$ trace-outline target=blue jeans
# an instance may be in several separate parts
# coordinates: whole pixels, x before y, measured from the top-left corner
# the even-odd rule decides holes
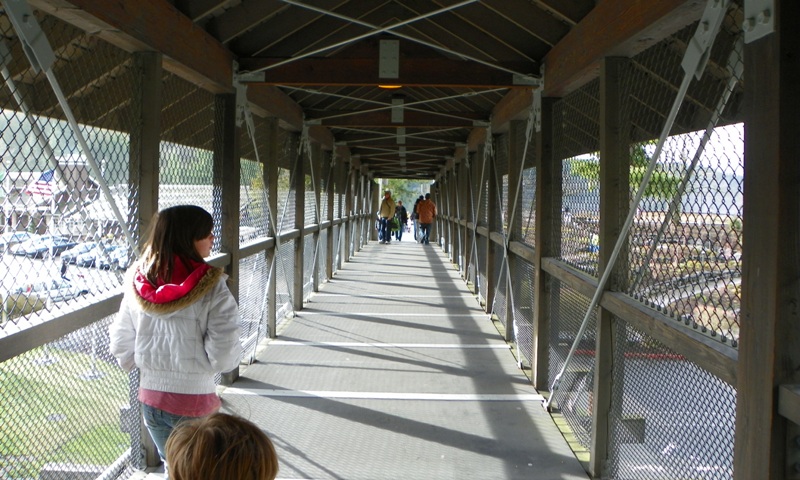
[[[168,438],[174,427],[183,420],[194,418],[172,414],[151,406],[142,403],[141,406],[144,421],[150,435],[156,445],[161,459],[165,461],[165,446]]]
[[[432,224],[428,223],[427,224],[421,223],[420,222],[420,226],[421,236],[420,243],[425,244],[429,244],[429,238]]]
[[[378,238],[379,236],[379,241],[388,242],[391,240],[388,222],[388,218],[379,218],[379,231]]]
[[[417,219],[416,218],[413,220],[414,228],[414,240],[417,241],[419,240],[419,223]]]

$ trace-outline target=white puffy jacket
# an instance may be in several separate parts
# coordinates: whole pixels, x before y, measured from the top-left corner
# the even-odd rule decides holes
[[[242,354],[238,307],[226,284],[227,275],[217,268],[211,268],[187,295],[170,303],[158,304],[148,302],[136,292],[131,272],[126,277],[126,286],[120,310],[110,327],[110,350],[124,370],[129,371],[135,367],[140,368],[140,388],[158,391],[186,394],[206,394],[215,392],[214,376],[218,373],[230,371],[237,367]]]

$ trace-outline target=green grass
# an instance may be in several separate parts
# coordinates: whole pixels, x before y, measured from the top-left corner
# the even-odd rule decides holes
[[[4,433],[0,440],[0,470],[11,465],[18,473],[6,471],[7,478],[36,478],[42,465],[51,462],[98,465],[108,465],[129,447],[129,436],[119,430],[119,409],[128,403],[128,375],[115,365],[95,360],[95,370],[102,373],[101,379],[85,380],[79,378],[91,368],[91,359],[89,355],[50,348],[50,354],[58,360],[51,364],[36,363],[46,355],[43,349],[37,349],[0,364],[0,422]]]

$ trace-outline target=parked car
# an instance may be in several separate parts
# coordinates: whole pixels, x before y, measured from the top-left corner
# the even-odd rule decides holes
[[[86,241],[88,242],[83,242],[69,249],[64,251],[61,255],[62,261],[72,264],[75,264],[77,260],[77,257],[92,250],[98,246],[98,242],[94,241]]]
[[[107,257],[103,257],[98,260],[97,263],[98,268],[108,270],[113,268],[120,269],[127,269],[131,261],[130,254],[130,250],[127,246],[123,247],[121,246],[110,253]]]
[[[79,255],[76,259],[76,265],[84,267],[90,267],[95,266],[100,259],[107,258],[113,251],[117,249],[118,245],[112,244],[100,244],[89,251]]]
[[[27,256],[35,258],[40,258],[48,255],[57,256],[66,250],[77,245],[78,243],[67,238],[53,235],[44,235],[37,238],[29,240],[11,247],[11,254],[22,256]]]
[[[89,289],[86,287],[62,278],[48,278],[50,279],[39,280],[27,283],[11,291],[10,294],[23,294],[36,296],[42,298],[48,298],[54,302],[64,301],[73,298],[89,293]]]
[[[7,251],[10,247],[33,239],[38,236],[24,231],[15,231],[13,232],[8,232],[0,235],[0,253]]]

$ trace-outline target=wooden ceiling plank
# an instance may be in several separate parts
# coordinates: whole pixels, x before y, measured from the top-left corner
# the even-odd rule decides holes
[[[286,10],[290,8],[287,4],[278,0],[244,0],[238,5],[228,10],[223,14],[210,20],[206,28],[208,32],[222,43],[225,44],[262,23],[268,20],[282,10]]]
[[[308,28],[320,19],[320,15],[310,10],[296,7],[291,7],[280,12],[259,28],[253,29],[238,37],[230,43],[231,49],[238,52],[240,56],[252,56],[261,55],[268,51],[276,45],[283,43],[285,39],[294,35],[298,32]],[[319,0],[314,4],[321,9],[332,9],[345,2],[341,0]]]
[[[442,13],[431,18],[416,22],[397,31],[413,36],[415,36],[405,28],[422,32],[428,37],[436,39],[435,43],[443,45],[453,52],[462,52],[479,59],[487,61],[505,61],[518,59],[518,55],[494,37],[481,30],[465,24],[452,11]],[[404,0],[403,5],[415,16],[423,15],[431,9],[431,2],[424,0]]]
[[[540,61],[546,53],[569,29],[565,29],[561,37],[552,36],[548,41],[536,34],[537,28],[523,28],[518,22],[514,21],[515,15],[511,14],[507,16],[481,2],[453,11],[453,14],[464,22],[492,37],[498,42],[505,45],[516,52],[516,56],[524,57],[531,61]],[[519,12],[525,10],[516,10],[516,17],[526,19],[535,19],[538,17],[531,15],[520,15]],[[552,30],[551,24],[548,29]]]
[[[493,2],[486,2],[486,8],[490,9],[501,15],[506,21],[517,25],[542,42],[551,47],[558,43],[563,37],[567,35],[573,22],[566,23],[540,6],[539,12],[533,11],[525,15],[518,14],[530,9],[530,3],[526,0],[502,0]]]
[[[186,16],[195,23],[204,19],[219,10],[234,4],[236,0],[175,0],[174,5],[179,10]]]
[[[360,22],[375,25],[390,23],[391,17],[387,17],[386,6],[391,6],[391,2],[378,3],[373,0],[352,0],[336,8],[325,9],[337,15],[320,15],[304,29],[296,31],[271,47],[268,53],[278,57],[292,57],[306,54],[319,50],[324,50],[315,56],[323,56],[338,55],[341,51],[351,49],[352,45],[360,43],[364,39],[354,40],[374,30],[357,22],[347,21],[343,18],[355,19]],[[368,39],[374,37],[370,35]]]

